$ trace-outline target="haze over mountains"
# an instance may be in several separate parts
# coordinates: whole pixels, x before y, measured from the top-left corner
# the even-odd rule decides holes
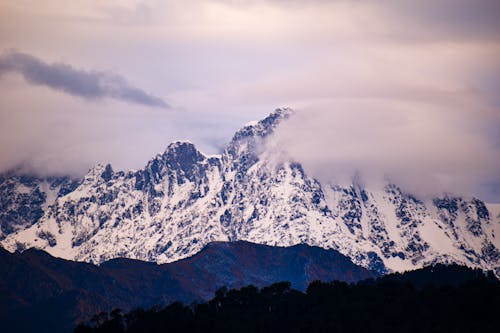
[[[144,168],[136,171],[114,171],[111,165],[98,165],[89,171],[82,180],[74,181],[67,177],[45,178],[5,174],[0,178],[2,246],[11,251],[37,247],[61,258],[98,263],[114,258],[123,257],[166,263],[191,256],[213,241],[231,241],[242,240],[276,246],[289,246],[302,243],[337,250],[348,257],[355,263],[382,273],[412,269],[435,263],[455,263],[500,272],[500,227],[499,205],[489,205],[476,198],[450,195],[421,199],[388,181],[378,187],[368,188],[355,181],[349,185],[342,185],[314,178],[306,172],[299,161],[287,160],[276,162],[275,151],[266,150],[265,141],[294,113],[289,109],[278,109],[263,120],[249,124],[238,131],[220,156],[205,156],[190,142],[174,142],[147,163]]]

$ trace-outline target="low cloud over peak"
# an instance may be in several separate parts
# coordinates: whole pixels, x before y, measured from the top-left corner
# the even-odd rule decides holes
[[[110,98],[126,102],[150,107],[169,108],[169,106],[163,99],[149,94],[143,90],[132,85],[123,77],[114,73],[99,71],[77,69],[70,65],[62,63],[55,63],[49,64],[31,55],[12,50],[9,50],[0,56],[0,76],[6,73],[11,72],[20,73],[29,84],[46,86],[46,87],[88,100],[98,100],[106,98]]]
[[[500,180],[498,172],[500,157],[500,148],[492,143],[491,134],[486,130],[489,124],[499,124],[498,115],[493,112],[431,106],[369,100],[371,101],[345,101],[307,107],[299,111],[279,128],[267,144],[272,156],[281,160],[290,159],[300,162],[309,174],[318,179],[348,185],[355,179],[368,187],[389,180],[400,186],[407,191],[423,197],[446,193],[475,195],[486,192],[482,184],[497,184]],[[480,118],[477,113],[484,113]]]

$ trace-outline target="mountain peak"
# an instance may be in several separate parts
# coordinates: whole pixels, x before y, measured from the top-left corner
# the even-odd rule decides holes
[[[265,118],[257,122],[250,122],[238,131],[235,134],[225,151],[225,155],[234,161],[240,160],[234,164],[239,171],[244,172],[253,164],[258,161],[259,150],[263,139],[264,139],[274,132],[281,122],[287,119],[293,114],[293,110],[289,108],[277,108]]]
[[[265,118],[259,121],[254,121],[249,123],[238,131],[237,131],[232,140],[232,142],[237,142],[249,138],[261,137],[262,138],[266,137],[273,132],[276,127],[284,120],[289,118],[293,114],[293,110],[289,108],[277,108]]]
[[[183,149],[191,149],[191,147],[195,149],[196,149],[194,145],[191,141],[187,140],[178,140],[171,143],[167,146],[166,151],[172,150]]]
[[[93,182],[98,181],[101,179],[107,182],[111,179],[114,173],[112,166],[108,163],[107,164],[97,163],[89,170],[85,176],[83,181],[86,182]]]
[[[195,145],[188,141],[175,141],[168,145],[168,146],[163,154],[163,158],[169,162],[177,164],[177,163],[184,164],[186,163],[191,164],[202,161],[207,158],[195,147]]]
[[[293,115],[296,112],[291,108],[287,107],[283,107],[281,108],[277,108],[269,115],[271,116],[273,115],[277,117],[283,118],[287,118]]]

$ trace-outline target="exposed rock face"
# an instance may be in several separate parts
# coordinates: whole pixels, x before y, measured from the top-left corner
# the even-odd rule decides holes
[[[54,203],[56,199],[72,191],[78,186],[79,182],[66,177],[59,177],[39,178],[31,176],[19,175],[11,172],[0,176],[0,239],[4,239],[7,235],[16,231],[25,229],[36,223],[41,219],[48,207]]]
[[[424,202],[403,191],[395,184],[387,183],[380,188],[365,188],[356,184],[344,187],[330,183],[322,183],[308,176],[298,162],[272,163],[262,143],[292,112],[288,109],[278,109],[265,119],[246,126],[237,132],[220,157],[206,157],[189,142],[176,142],[169,145],[165,152],[154,157],[141,171],[115,172],[110,165],[94,167],[76,186],[63,183],[51,200],[44,199],[42,180],[34,179],[28,196],[16,189],[23,184],[18,176],[1,177],[2,203],[0,224],[5,238],[1,245],[11,251],[33,247],[41,248],[56,256],[74,260],[99,263],[112,258],[125,257],[164,263],[194,255],[210,242],[243,240],[270,245],[289,246],[301,243],[335,249],[348,256],[357,264],[380,271],[412,269],[438,262],[462,264],[500,272],[500,222],[498,205],[487,205],[478,199],[446,196]],[[21,217],[9,213],[21,206],[27,207]]]

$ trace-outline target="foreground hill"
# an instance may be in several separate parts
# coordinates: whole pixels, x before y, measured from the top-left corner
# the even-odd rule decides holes
[[[353,282],[376,276],[378,274],[355,265],[346,257],[336,251],[301,245],[284,248],[241,242],[211,243],[193,257],[172,263],[159,265],[131,259],[116,259],[105,262],[99,266],[55,258],[44,252],[34,249],[12,254],[0,248],[0,309],[3,332],[38,332],[42,331],[59,332],[69,331],[76,323],[102,311],[110,311],[115,308],[129,310],[141,306],[165,305],[174,301],[192,302],[206,300],[212,297],[217,289],[223,286],[237,288],[250,284],[261,287],[279,281],[291,281],[294,288],[304,290],[311,281],[318,280],[328,281],[335,280]]]
[[[497,312],[500,299],[500,282],[491,274],[487,276],[481,271],[458,266],[437,265],[412,272],[390,275],[376,280],[362,281],[357,284],[312,282],[304,293],[291,289],[289,283],[283,282],[259,289],[254,286],[249,286],[236,290],[221,289],[213,299],[208,302],[190,306],[175,303],[163,309],[137,310],[125,315],[118,310],[95,317],[93,322],[78,327],[74,333],[139,332],[317,332],[490,332],[499,332],[500,320]]]

